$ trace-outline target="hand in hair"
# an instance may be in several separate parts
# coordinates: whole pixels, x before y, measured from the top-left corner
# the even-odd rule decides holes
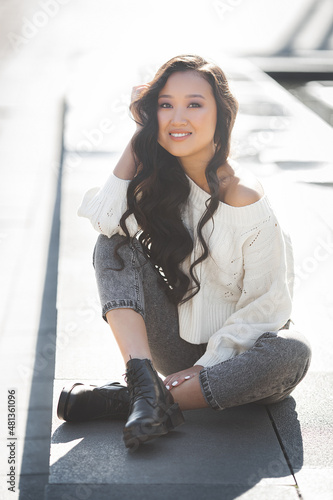
[[[149,88],[150,84],[146,83],[141,85],[135,86],[132,88],[131,99],[130,109],[133,117],[137,125],[137,129],[139,129],[143,126],[140,124],[140,120],[139,117],[136,112],[136,108],[135,103],[140,97],[143,91]]]

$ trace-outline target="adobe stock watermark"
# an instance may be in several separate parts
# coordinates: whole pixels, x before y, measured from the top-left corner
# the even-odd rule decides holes
[[[100,120],[98,126],[89,130],[83,129],[81,132],[82,138],[75,143],[71,149],[66,149],[66,155],[65,164],[66,172],[71,172],[81,164],[83,158],[86,154],[100,151],[100,147],[104,140],[106,135],[109,135],[116,130],[115,119],[123,120],[130,117],[129,105],[130,103],[130,94],[125,94],[123,93],[113,101],[110,108],[112,118],[111,120],[110,115],[105,117]],[[56,161],[51,164],[51,168],[58,174],[60,163]]]
[[[111,106],[111,109],[112,113],[116,114],[120,119],[121,120],[127,119],[131,116],[130,113],[129,107],[131,100],[131,96],[128,92],[127,94],[123,93],[119,96],[119,97],[115,99]]]
[[[270,145],[272,144],[277,133],[287,130],[290,126],[290,119],[286,117],[282,116],[274,116],[270,118],[267,129],[261,130],[256,133],[249,131],[248,137],[242,140],[243,145],[240,151],[243,156],[252,156],[260,154],[263,151]]]
[[[106,118],[100,121],[98,127],[90,130],[83,130],[82,134],[85,138],[77,142],[75,149],[81,150],[83,151],[90,152],[97,148],[103,141],[104,135],[111,133],[114,129],[114,125],[110,119]]]
[[[332,234],[328,233],[325,240],[323,237],[317,237],[316,240],[318,244],[313,251],[312,255],[305,257],[302,261],[300,265],[295,265],[295,275],[294,290],[300,287],[303,280],[308,279],[310,275],[314,273],[318,268],[322,262],[326,261],[329,257],[333,255],[333,241]]]
[[[85,137],[79,140],[75,145],[74,150],[66,152],[65,166],[67,171],[69,172],[80,165],[86,153],[97,151],[99,147],[102,143],[106,134],[110,134],[115,128],[113,121],[109,118],[103,118],[99,123],[98,127],[93,128],[89,130],[83,130],[81,134]],[[60,164],[58,161],[54,161],[50,167],[58,174],[60,168]]]
[[[214,0],[213,2],[213,6],[218,16],[221,20],[224,20],[226,16],[227,15],[234,11],[243,1],[244,0]]]
[[[28,383],[33,376],[42,372],[48,368],[50,362],[54,365],[55,353],[57,348],[60,350],[65,349],[73,337],[74,339],[80,332],[78,325],[74,321],[68,323],[63,330],[57,332],[57,336],[55,336],[54,332],[48,332],[44,339],[43,345],[40,351],[36,354],[36,358],[28,358],[27,362],[19,364],[17,367],[17,371],[22,381]]]
[[[50,362],[54,364],[55,353],[66,349],[72,340],[82,333],[82,329],[93,322],[97,316],[101,314],[99,300],[94,296],[85,299],[77,305],[73,312],[73,320],[68,322],[62,329],[58,329],[57,334],[51,331],[46,334],[43,340],[43,344],[35,359],[31,358],[25,363],[17,366],[18,373],[23,381],[28,382],[32,376],[42,372],[48,368]]]
[[[39,3],[40,9],[35,12],[30,19],[23,17],[20,33],[10,32],[6,35],[13,49],[18,50],[21,46],[25,46],[31,40],[48,24],[50,19],[56,17],[62,6],[66,5],[72,0],[40,0]]]
[[[249,486],[253,486],[258,483],[261,479],[266,478],[274,478],[286,476],[288,472],[288,468],[286,463],[279,459],[270,461],[265,467],[260,468],[254,473],[248,477],[247,482]]]

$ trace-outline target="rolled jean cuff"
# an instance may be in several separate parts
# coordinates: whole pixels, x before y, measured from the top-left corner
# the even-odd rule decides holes
[[[144,318],[144,312],[142,308],[138,303],[138,302],[131,299],[117,299],[119,300],[114,300],[106,302],[102,308],[102,315],[103,319],[107,322],[106,314],[110,311],[114,309],[132,309],[137,312]]]
[[[213,396],[212,393],[208,379],[207,368],[203,368],[200,372],[199,375],[199,379],[202,392],[205,399],[212,409],[216,410],[220,410],[224,409],[220,407]]]

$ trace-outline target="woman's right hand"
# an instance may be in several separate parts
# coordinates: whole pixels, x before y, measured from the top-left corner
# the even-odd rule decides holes
[[[142,127],[140,124],[140,119],[136,112],[135,106],[132,106],[132,103],[138,99],[143,91],[148,88],[149,88],[150,84],[146,83],[141,85],[135,86],[132,88],[131,99],[131,112],[135,121],[136,121],[137,125],[137,129],[141,129]]]

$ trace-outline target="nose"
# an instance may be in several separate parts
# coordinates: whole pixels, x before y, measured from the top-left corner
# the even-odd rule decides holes
[[[186,118],[184,109],[180,108],[175,108],[174,111],[171,122],[172,122],[172,125],[175,126],[183,125],[187,124],[187,120]]]

